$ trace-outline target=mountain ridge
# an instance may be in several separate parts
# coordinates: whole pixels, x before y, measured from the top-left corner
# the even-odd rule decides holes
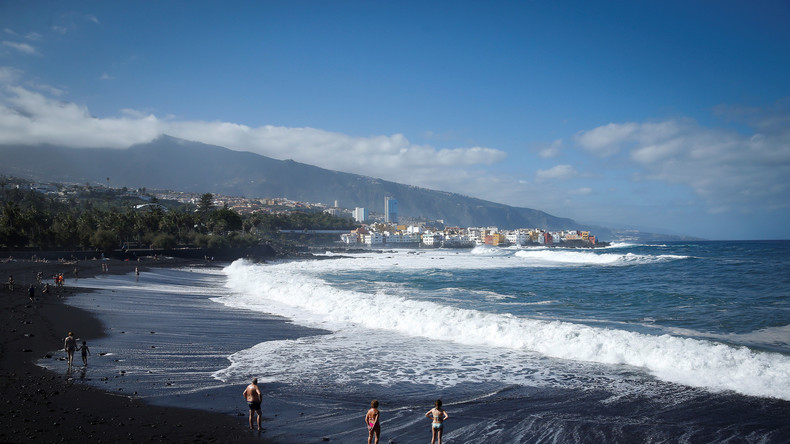
[[[345,208],[366,207],[371,211],[383,212],[384,198],[390,196],[397,199],[400,215],[431,220],[444,220],[447,225],[472,226],[495,226],[504,229],[541,227],[552,230],[577,229],[593,229],[599,237],[613,234],[608,228],[581,225],[569,218],[557,217],[536,209],[510,206],[450,192],[433,190],[361,175],[330,170],[292,160],[279,160],[253,153],[166,136],[161,136],[151,142],[134,145],[124,149],[96,148],[68,148],[51,145],[0,145],[0,174],[10,175],[45,181],[104,183],[108,177],[114,187],[153,188],[232,195],[253,198],[282,197],[298,201],[329,203],[338,200]]]

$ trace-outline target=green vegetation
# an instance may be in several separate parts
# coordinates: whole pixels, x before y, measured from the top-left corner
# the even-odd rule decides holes
[[[29,184],[18,185],[20,180],[15,180],[13,188],[8,178],[0,177],[0,249],[33,248],[52,250],[97,249],[103,251],[125,248],[153,248],[166,250],[181,247],[223,248],[234,247],[247,247],[270,242],[289,244],[296,242],[278,230],[308,230],[353,229],[354,225],[350,220],[337,218],[322,212],[281,214],[262,214],[242,215],[226,207],[217,208],[211,193],[202,195],[197,205],[185,204],[174,201],[158,201],[146,194],[144,189],[131,192],[126,189],[92,188],[88,186],[58,186],[47,194],[29,188]]]

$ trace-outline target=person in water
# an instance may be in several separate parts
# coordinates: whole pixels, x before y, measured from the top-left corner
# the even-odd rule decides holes
[[[432,420],[431,431],[432,435],[431,440],[431,444],[441,444],[443,431],[443,422],[450,417],[449,416],[446,411],[442,409],[442,400],[435,400],[435,407],[428,411],[425,416]]]
[[[379,443],[380,432],[379,413],[378,407],[379,403],[376,399],[371,402],[371,408],[367,412],[365,418],[366,425],[368,429],[368,444],[371,444],[371,440],[375,437],[374,443],[377,444]]]

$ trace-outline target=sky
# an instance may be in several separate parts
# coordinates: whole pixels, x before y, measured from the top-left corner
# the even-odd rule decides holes
[[[450,1],[74,1],[0,0],[0,144],[52,144],[71,147],[121,149],[167,135],[252,153],[540,210],[588,224],[722,240],[790,238],[790,3],[784,1],[490,1],[484,2]]]

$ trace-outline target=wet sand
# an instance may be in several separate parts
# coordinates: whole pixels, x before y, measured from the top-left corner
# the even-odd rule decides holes
[[[73,285],[75,267],[80,278],[92,277],[102,272],[101,260],[84,260],[68,263],[42,262],[20,259],[10,261],[4,258],[0,265],[0,282],[5,283],[12,274],[16,287],[12,292],[4,285],[0,291],[3,336],[0,342],[0,385],[3,407],[0,411],[0,442],[75,442],[80,441],[101,442],[269,442],[264,435],[247,430],[247,418],[193,409],[153,406],[127,394],[116,394],[100,390],[74,380],[66,374],[67,363],[63,361],[63,372],[56,373],[37,366],[35,362],[62,348],[64,336],[70,331],[89,342],[105,335],[105,326],[92,314],[64,303],[64,298],[81,290]],[[145,260],[141,263],[108,260],[109,273],[118,274],[132,273],[137,265],[142,273],[149,267],[177,267],[191,265],[205,265],[202,260],[164,259]],[[32,303],[28,296],[29,285],[36,284],[37,272],[42,272],[46,282],[52,283],[52,275],[64,273],[65,287],[59,296],[53,287],[50,294],[42,294],[40,286],[36,285],[36,296]],[[75,366],[82,365],[78,352],[75,356]]]

